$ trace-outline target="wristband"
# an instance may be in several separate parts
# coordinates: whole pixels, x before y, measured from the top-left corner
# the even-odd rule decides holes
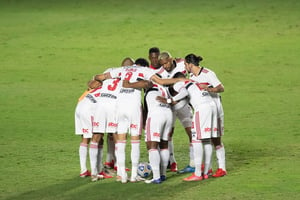
[[[173,102],[172,101],[169,97],[167,100],[168,105],[169,104]]]

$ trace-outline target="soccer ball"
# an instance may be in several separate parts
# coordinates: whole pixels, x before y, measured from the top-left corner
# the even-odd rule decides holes
[[[152,169],[150,164],[146,162],[141,162],[143,163],[139,163],[137,172],[139,176],[143,177],[141,178],[146,178],[150,176],[152,172]]]

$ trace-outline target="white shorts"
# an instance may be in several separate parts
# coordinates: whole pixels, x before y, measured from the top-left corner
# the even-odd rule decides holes
[[[75,110],[75,134],[78,135],[82,135],[84,139],[85,138],[92,138],[93,126],[92,128],[93,118],[93,112],[95,107],[95,103],[93,103],[89,100],[85,98],[78,102],[78,103]]]
[[[211,103],[200,104],[198,111],[196,109],[193,117],[192,130],[192,140],[195,141],[212,138],[213,137],[217,137],[217,109],[215,103],[211,102]]]
[[[99,98],[97,103],[96,105],[94,118],[93,127],[93,133],[116,133],[117,128],[116,117],[116,101],[117,100],[104,97],[100,97],[102,98]]]
[[[224,113],[222,104],[220,100],[216,101],[215,102],[217,106],[217,119],[218,117],[217,122],[218,123],[217,127],[218,131],[217,129],[218,134],[217,132],[217,137],[220,137],[224,135]],[[219,98],[221,98],[220,96]]]
[[[168,141],[169,137],[169,133],[171,132],[173,123],[173,114],[171,110],[167,111],[159,112],[148,113],[145,130],[145,140],[146,142],[151,141],[159,142],[162,140]]]
[[[118,124],[117,129],[117,133],[120,134],[128,133],[132,136],[137,136],[141,135],[142,129],[142,107],[140,102],[138,103],[122,101],[117,102],[117,122]]]
[[[193,114],[191,107],[190,108],[189,104],[184,104],[186,105],[181,108],[177,110],[174,110],[174,115],[177,116],[173,118],[173,128],[175,125],[176,117],[178,118],[184,128],[190,127],[192,126]]]

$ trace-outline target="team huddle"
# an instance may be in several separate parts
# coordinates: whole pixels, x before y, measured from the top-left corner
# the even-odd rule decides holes
[[[88,88],[79,99],[75,112],[75,133],[82,136],[79,153],[81,171],[80,176],[84,177],[91,176],[92,182],[101,179],[114,177],[105,169],[114,169],[116,173],[116,180],[122,183],[143,181],[147,183],[158,184],[167,180],[167,168],[174,172],[181,173],[193,173],[182,180],[187,181],[199,181],[213,177],[221,177],[227,174],[225,164],[225,149],[220,137],[224,134],[224,114],[219,93],[224,92],[224,87],[213,71],[199,65],[203,58],[194,54],[189,54],[183,59],[173,58],[169,52],[160,52],[158,47],[149,48],[149,62],[143,58],[133,59],[125,58],[120,67],[108,69],[101,74],[96,75],[88,83]],[[189,163],[183,170],[178,170],[174,152],[174,146],[172,138],[174,132],[175,122],[177,118],[184,128],[189,140]],[[152,171],[153,179],[147,180],[138,173],[138,167],[140,160],[140,142],[143,132],[148,151],[148,158]],[[125,164],[127,139],[130,137],[131,147],[131,169],[126,168]],[[107,149],[106,162],[102,165],[104,135],[107,135]],[[213,148],[216,152],[218,169],[213,174],[212,165],[212,158]],[[89,152],[91,171],[87,170],[86,161]],[[131,170],[130,179],[126,173]]]

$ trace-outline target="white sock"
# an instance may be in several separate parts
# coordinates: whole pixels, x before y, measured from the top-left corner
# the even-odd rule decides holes
[[[80,143],[79,152],[79,156],[80,164],[81,172],[79,173],[83,173],[87,171],[86,163],[87,157],[88,150],[87,152],[88,147],[87,149],[88,144],[82,143]]]
[[[153,175],[153,179],[157,179],[160,178],[160,155],[158,149],[151,149],[148,151],[149,155],[149,159],[152,170]]]
[[[195,169],[195,174],[196,176],[200,176],[202,175],[201,172],[201,167],[203,156],[203,147],[201,142],[199,141],[193,143],[194,153]]]
[[[126,140],[122,141],[118,141],[117,159],[117,164],[118,170],[117,168],[118,172],[116,172],[122,176],[125,176],[126,175],[125,166],[125,154]]]
[[[190,161],[189,166],[194,167],[195,167],[194,156],[194,152],[192,143],[190,143],[189,147],[189,151]]]
[[[160,150],[161,164],[161,171],[160,169],[161,175],[165,175],[166,177],[166,173],[168,164],[170,157],[169,149],[162,149]]]
[[[134,178],[137,176],[137,171],[140,155],[140,140],[131,140],[131,158],[132,166],[131,173],[131,177]]]
[[[211,142],[209,141],[204,141],[206,142],[203,141],[204,150],[205,156],[204,155],[205,160],[204,164],[205,162],[204,172],[202,173],[207,174],[208,174],[208,170],[210,169],[211,165],[211,161],[213,148]]]
[[[98,145],[98,150],[97,163],[97,167],[98,173],[101,172],[102,172],[103,168],[102,157],[103,159],[103,145]]]
[[[117,142],[115,145],[115,158],[116,156],[115,164],[114,164],[117,168],[117,176],[121,176],[119,169],[118,163],[117,160],[117,156],[119,155],[117,155],[119,143]]]
[[[174,147],[173,140],[169,140],[168,142],[168,146],[170,155],[170,164],[175,163],[173,162],[177,162],[176,161],[174,153]]]
[[[223,142],[221,145],[216,146],[216,155],[218,162],[218,167],[226,171],[225,158],[225,150]]]
[[[98,174],[97,165],[98,149],[98,143],[92,142],[91,141],[89,150],[90,160],[91,173],[92,175],[96,175]]]

